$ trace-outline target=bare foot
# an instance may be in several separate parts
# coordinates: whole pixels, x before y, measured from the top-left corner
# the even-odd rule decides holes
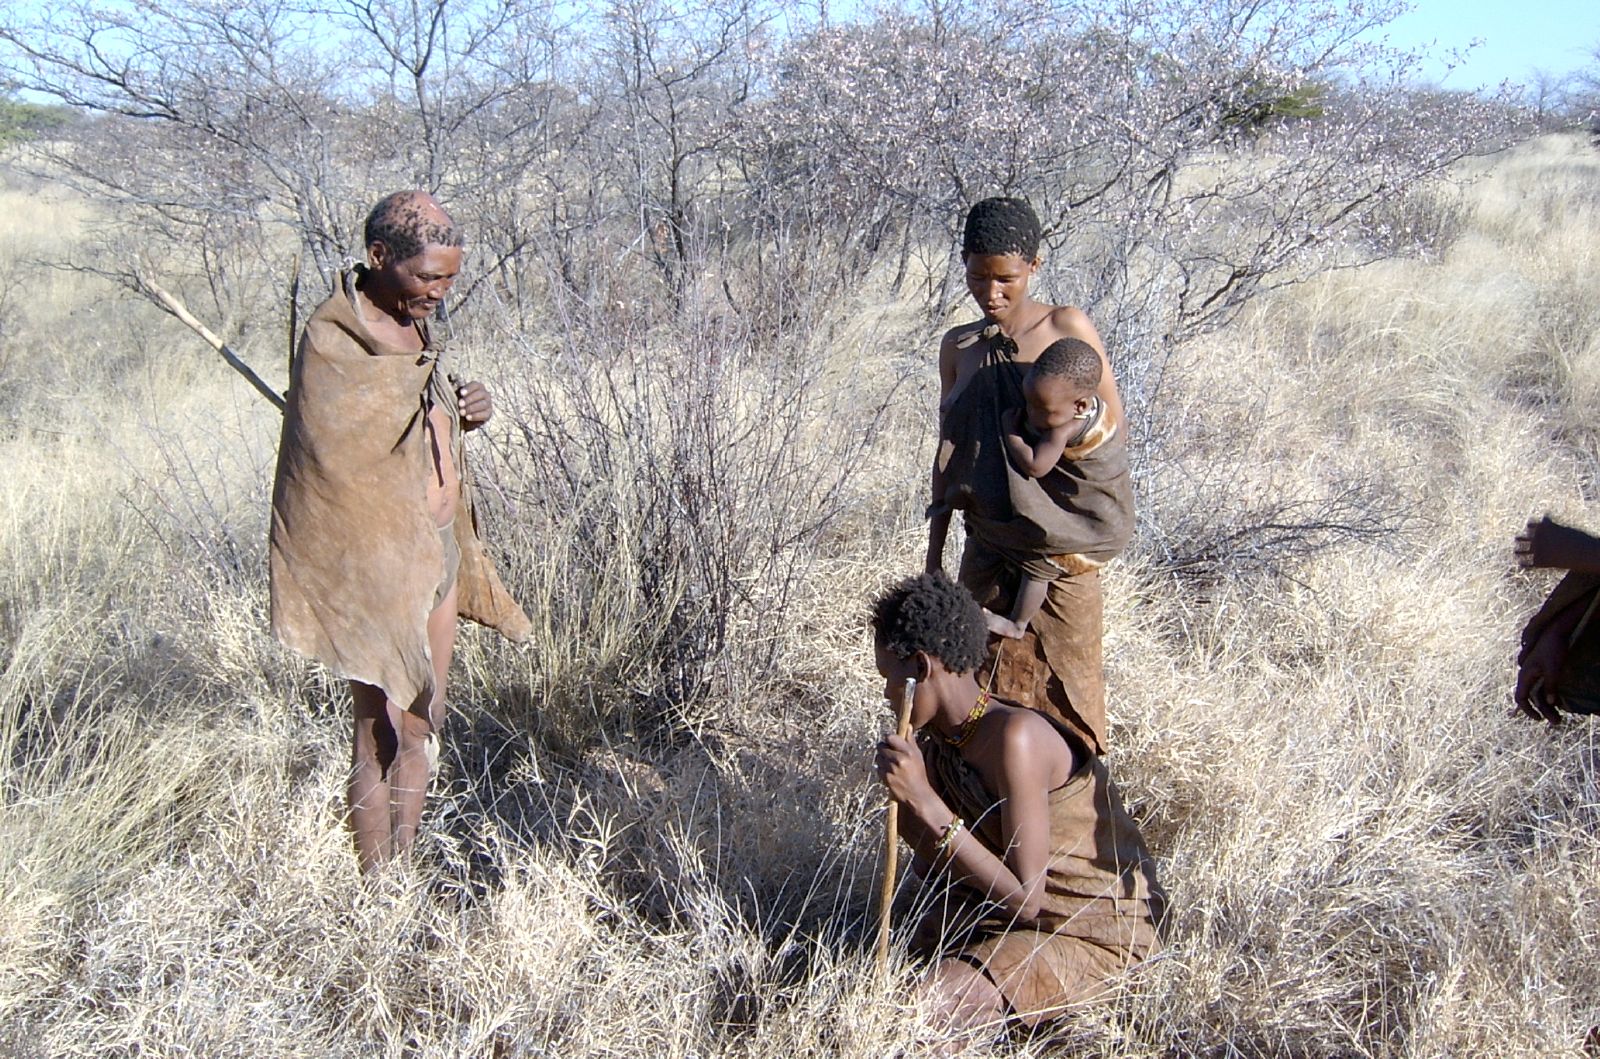
[[[984,609],[983,613],[986,626],[991,633],[1013,639],[1020,639],[1026,631],[1026,626]]]

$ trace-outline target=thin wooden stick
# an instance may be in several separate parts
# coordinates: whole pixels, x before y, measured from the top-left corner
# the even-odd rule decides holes
[[[898,802],[890,798],[886,814],[886,849],[885,866],[880,899],[880,910],[877,951],[877,965],[880,976],[886,975],[891,923],[891,906],[895,890],[899,840],[898,817]],[[905,684],[897,718],[897,734],[902,738],[908,738],[911,730],[911,714],[916,684],[915,678],[909,678]]]
[[[168,312],[193,330],[209,344],[264,397],[270,401],[281,413],[285,408],[285,400],[263,380],[222,340],[191,314],[177,298],[149,279],[141,277],[139,281],[144,284]]]
[[[301,276],[301,256],[297,254],[293,257],[288,312],[288,352],[287,363],[290,377],[292,378],[295,358],[299,339],[298,299]]]

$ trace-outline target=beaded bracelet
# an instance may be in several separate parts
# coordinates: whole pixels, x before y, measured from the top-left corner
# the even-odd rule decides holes
[[[959,817],[954,817],[950,823],[945,826],[935,849],[935,858],[943,855],[952,848],[959,831],[964,825],[964,821]]]

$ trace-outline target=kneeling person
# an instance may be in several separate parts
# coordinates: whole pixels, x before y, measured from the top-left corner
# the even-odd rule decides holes
[[[989,698],[973,676],[985,653],[986,629],[981,610],[967,591],[936,572],[904,581],[877,602],[873,618],[876,661],[889,701],[898,703],[907,678],[917,679],[911,715],[916,742],[891,736],[878,746],[876,772],[900,807],[901,828],[915,854],[914,865],[930,890],[912,947],[936,962],[922,986],[939,1018],[957,1030],[999,1022],[1009,1016],[1031,1026],[1061,1016],[1104,990],[1107,979],[1154,952],[1166,900],[1137,827],[1125,811],[1104,765],[1079,738],[1032,708]]]

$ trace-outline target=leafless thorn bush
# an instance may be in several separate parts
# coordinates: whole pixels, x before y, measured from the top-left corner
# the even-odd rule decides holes
[[[1460,188],[1436,183],[1411,189],[1402,197],[1375,211],[1365,227],[1384,252],[1435,260],[1459,239],[1471,221],[1470,208]]]
[[[526,341],[503,354],[513,385],[506,397],[517,441],[502,450],[501,490],[518,512],[535,552],[519,561],[545,568],[551,590],[539,596],[548,636],[555,642],[612,638],[612,658],[628,672],[587,673],[576,679],[610,683],[640,704],[640,719],[708,722],[707,703],[748,696],[770,673],[783,641],[794,591],[811,575],[820,540],[853,503],[866,463],[864,456],[888,415],[897,387],[870,378],[856,358],[785,328],[767,335],[727,305],[714,278],[680,292],[682,308],[669,329],[632,323],[599,298],[558,297],[554,309],[562,323],[554,342]]]

